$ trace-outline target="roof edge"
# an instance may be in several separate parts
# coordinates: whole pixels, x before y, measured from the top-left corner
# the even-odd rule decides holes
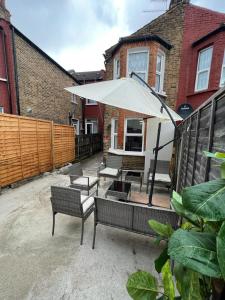
[[[68,76],[72,79],[78,84],[80,84],[72,75],[59,64],[53,59],[45,52],[33,42],[21,32],[13,25],[12,26],[12,23],[10,27],[14,29],[15,33],[25,40],[25,41],[47,59],[57,67]]]
[[[219,27],[214,30],[203,36],[199,39],[192,43],[192,47],[194,47],[200,44],[208,39],[212,36],[224,31],[225,31],[225,23],[222,23]]]

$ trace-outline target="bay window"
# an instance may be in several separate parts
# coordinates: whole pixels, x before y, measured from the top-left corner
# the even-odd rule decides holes
[[[118,119],[112,119],[111,130],[111,148],[114,149],[118,149]]]
[[[198,61],[197,72],[196,76],[195,91],[199,91],[204,90],[208,88],[209,79],[211,66],[212,57],[213,47],[209,47],[209,48],[204,49],[199,52]]]
[[[156,92],[163,92],[164,77],[165,67],[165,54],[161,51],[159,51],[157,55],[156,68],[156,83],[155,88]]]
[[[139,76],[146,82],[148,81],[148,71],[149,55],[149,51],[145,49],[141,48],[138,48],[134,49],[130,49],[128,50],[127,63],[127,76],[130,76],[131,73],[134,72]],[[138,79],[134,77],[134,79]]]
[[[144,124],[143,119],[129,118],[125,120],[125,130],[124,134],[125,144],[125,151],[142,152],[143,152],[144,131]]]
[[[118,57],[114,59],[114,64],[113,75],[113,79],[119,79],[120,77],[120,60]]]
[[[222,67],[221,74],[220,84],[220,87],[224,87],[225,85],[225,51],[224,54]]]

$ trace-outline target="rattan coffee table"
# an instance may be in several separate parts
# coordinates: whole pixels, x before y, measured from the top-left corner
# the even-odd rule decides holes
[[[107,196],[111,196],[117,198],[118,200],[129,201],[129,197],[131,192],[131,183],[129,182],[117,181],[113,181],[113,182],[108,189],[105,194],[105,198],[107,198]]]

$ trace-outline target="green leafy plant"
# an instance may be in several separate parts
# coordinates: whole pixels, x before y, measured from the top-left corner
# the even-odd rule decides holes
[[[205,155],[220,161],[221,179],[211,181],[203,183],[190,187],[184,188],[181,194],[174,192],[171,201],[173,208],[182,219],[182,226],[175,232],[169,224],[162,224],[153,220],[149,220],[149,226],[159,235],[158,242],[162,239],[166,240],[166,246],[160,255],[155,261],[155,270],[162,275],[162,285],[160,285],[155,277],[147,272],[139,271],[130,276],[127,283],[127,289],[129,294],[134,300],[179,299],[188,300],[225,299],[225,192],[225,153],[214,153],[204,152]]]

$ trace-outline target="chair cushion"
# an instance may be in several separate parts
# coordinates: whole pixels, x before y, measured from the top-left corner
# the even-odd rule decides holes
[[[168,174],[156,173],[155,176],[155,181],[158,181],[167,183],[171,183],[171,180],[169,175]],[[149,178],[150,181],[152,178],[152,173],[150,173]]]
[[[80,177],[78,178],[74,180],[73,180],[72,184],[84,186],[88,186],[88,179],[84,177]],[[97,183],[98,179],[97,177],[88,176],[89,178],[89,186],[91,186],[96,183]]]
[[[116,176],[114,177],[118,176],[119,172],[119,170],[117,169],[106,167],[106,168],[100,171],[99,174],[101,175]]]
[[[87,199],[87,197],[88,196],[82,195],[81,196],[81,201],[83,208],[83,213],[85,213],[94,203],[94,197],[91,197]],[[86,198],[87,200],[85,201]]]

